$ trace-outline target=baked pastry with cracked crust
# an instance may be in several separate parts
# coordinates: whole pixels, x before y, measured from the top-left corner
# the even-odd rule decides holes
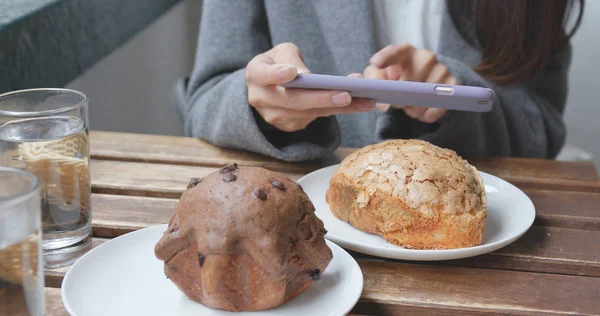
[[[479,245],[483,242],[487,217],[485,188],[478,170],[452,151],[421,140],[389,140],[373,145],[367,146],[353,153],[344,159],[331,178],[326,200],[335,216],[347,222],[357,229],[374,234],[379,234],[389,242],[410,249],[448,249],[468,247]]]
[[[300,186],[282,174],[257,167],[241,167],[233,164],[202,178],[192,178],[187,189],[182,195],[170,220],[167,230],[155,247],[155,256],[164,262],[164,273],[177,287],[191,299],[211,308],[233,311],[253,311],[269,309],[280,305],[303,293],[316,281],[332,259],[332,253],[324,238],[325,230],[322,222],[314,213],[314,206]]]

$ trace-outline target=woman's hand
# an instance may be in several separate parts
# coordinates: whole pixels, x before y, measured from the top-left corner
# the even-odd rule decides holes
[[[297,46],[291,43],[281,43],[265,53],[255,56],[248,64],[246,68],[246,77],[249,102],[263,118],[267,122],[280,130],[287,132],[295,132],[303,129],[318,117],[325,117],[337,114],[357,112],[367,112],[374,109],[374,102],[364,99],[353,99],[347,91],[336,91],[297,89],[286,89],[281,85],[294,79],[298,73],[308,73],[309,71]]]
[[[372,57],[370,61],[370,65],[364,70],[364,76],[368,78],[422,82],[447,84],[452,85],[458,84],[457,79],[450,75],[446,66],[438,62],[434,53],[430,51],[421,49],[417,49],[407,43],[400,45],[390,45],[381,50]],[[448,110],[430,107],[419,107],[396,105],[402,108],[408,116],[426,123],[433,123],[438,121]],[[384,111],[389,108],[390,104],[377,104],[378,109]]]

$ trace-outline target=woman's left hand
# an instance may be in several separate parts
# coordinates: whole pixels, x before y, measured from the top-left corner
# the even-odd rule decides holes
[[[452,85],[458,84],[458,80],[454,76],[450,75],[446,66],[438,62],[436,56],[433,52],[422,49],[418,49],[408,44],[391,45],[384,48],[378,52],[371,58],[369,66],[365,69],[364,74],[365,78],[422,82],[447,84]],[[403,109],[408,116],[426,123],[435,123],[448,111],[444,109],[431,107],[422,107],[394,105]],[[390,106],[389,104],[377,104],[377,108],[382,111],[386,111]]]

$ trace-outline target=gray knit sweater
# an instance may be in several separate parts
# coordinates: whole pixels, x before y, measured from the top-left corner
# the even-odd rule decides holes
[[[500,86],[486,80],[471,69],[481,58],[480,52],[462,37],[447,11],[444,15],[437,57],[462,84],[492,88],[497,93],[493,110],[487,113],[451,112],[438,124],[424,124],[407,117],[402,110],[392,109],[384,113],[377,111],[319,118],[302,131],[287,133],[268,127],[248,103],[244,67],[255,56],[282,42],[293,42],[301,48],[306,64],[313,73],[341,75],[363,71],[372,55],[378,51],[374,34],[370,1],[358,0],[204,0],[195,67],[186,85],[181,81],[176,90],[178,107],[184,118],[186,135],[201,138],[222,147],[247,150],[288,161],[299,161],[319,158],[331,154],[338,146],[359,147],[393,138],[419,138],[456,151],[465,157],[490,156],[555,157],[564,143],[565,127],[562,116],[566,100],[567,76],[571,56],[569,47],[555,54],[545,69],[526,82],[516,85]]]

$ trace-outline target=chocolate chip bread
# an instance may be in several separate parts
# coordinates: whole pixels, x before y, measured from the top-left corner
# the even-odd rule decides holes
[[[474,246],[482,243],[487,218],[485,189],[481,178],[477,170],[453,151],[441,148],[421,140],[389,140],[378,144],[367,146],[353,153],[343,160],[330,181],[330,186],[326,195],[326,199],[334,215],[362,231],[380,235],[389,242],[409,249],[448,249]]]
[[[155,247],[155,253],[158,259],[165,261],[164,272],[179,289],[191,299],[209,307],[231,311],[252,311],[269,309],[280,305],[304,292],[316,281],[332,259],[332,253],[324,239],[325,232],[322,221],[315,216],[313,205],[300,186],[281,174],[256,167],[239,167],[235,164],[226,167],[203,178],[193,178],[177,205],[166,232]]]

